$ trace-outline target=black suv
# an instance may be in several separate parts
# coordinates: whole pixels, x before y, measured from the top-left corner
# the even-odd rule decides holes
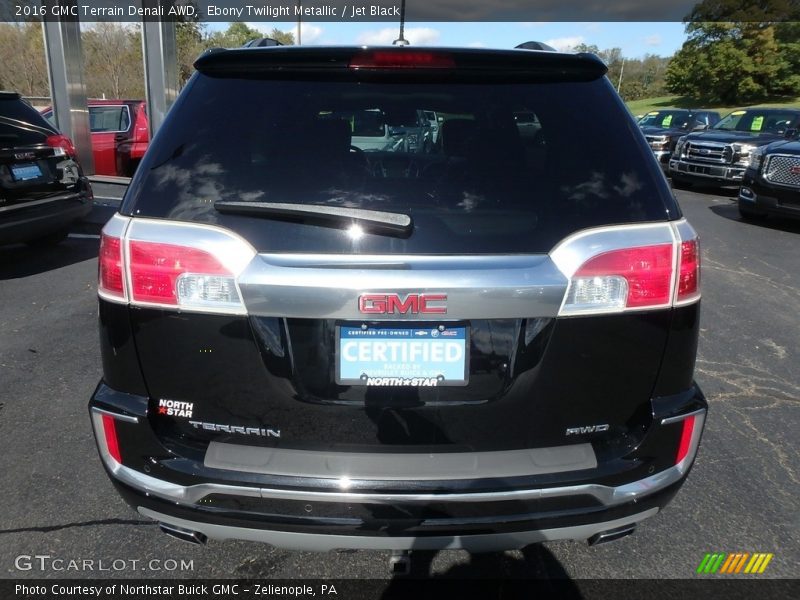
[[[91,212],[92,194],[88,180],[81,171],[72,142],[55,129],[17,93],[0,91],[0,244],[23,242],[35,245],[50,245],[61,241],[67,234],[71,223]]]
[[[669,163],[669,174],[677,185],[695,183],[725,186],[740,185],[752,153],[758,148],[782,139],[800,127],[800,109],[749,108],[732,112],[708,130],[689,134],[679,139]]]
[[[744,175],[738,198],[739,214],[745,219],[760,219],[772,214],[788,217],[800,218],[800,140],[796,139],[777,142],[756,150],[751,154],[750,163]]]
[[[664,507],[684,482],[698,448],[708,405],[693,379],[700,299],[698,238],[682,214],[645,140],[593,55],[520,50],[271,47],[211,51],[197,60],[196,69],[140,165],[120,209],[103,230],[100,253],[99,314],[104,376],[88,405],[102,461],[120,494],[141,514],[159,522],[167,533],[191,541],[238,538],[298,549],[509,549],[551,539],[606,541],[623,536]],[[424,153],[396,148],[366,153],[353,142],[351,120],[329,116],[373,109],[385,114],[433,111],[443,120],[437,144]],[[586,135],[614,142],[608,152],[585,152]],[[536,135],[521,135],[519,114],[536,116]]]
[[[667,109],[648,112],[638,123],[655,155],[664,170],[668,171],[669,160],[674,150],[679,138],[692,131],[703,130],[717,123],[720,119],[719,113],[713,111],[681,109]]]

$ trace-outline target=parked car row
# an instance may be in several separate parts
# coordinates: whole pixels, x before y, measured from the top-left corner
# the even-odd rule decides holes
[[[131,177],[135,171],[149,144],[149,125],[146,110],[146,103],[142,100],[90,99],[88,106],[95,174],[101,175]],[[52,108],[47,107],[41,114],[55,127],[55,121]]]
[[[639,121],[639,125],[655,155],[676,187],[698,184],[722,186],[741,185],[738,198],[739,212],[744,219],[764,218],[771,213],[800,218],[800,142],[797,135],[800,130],[800,109],[768,108],[755,107],[734,111],[719,121],[717,113],[709,111],[693,111],[674,109],[650,112]],[[700,120],[694,115],[703,115]]]
[[[795,135],[800,124],[800,109],[751,108],[732,112],[712,127],[704,131],[691,133],[679,139],[674,153],[669,162],[669,171],[675,183],[703,183],[719,185],[739,185],[750,160],[750,155],[758,148]]]

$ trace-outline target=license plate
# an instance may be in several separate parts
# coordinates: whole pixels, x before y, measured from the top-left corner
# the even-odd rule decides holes
[[[339,325],[337,329],[336,364],[336,383],[346,385],[431,387],[436,386],[462,386],[467,384],[468,345],[468,331],[466,326],[441,326],[437,325],[412,327],[384,326],[357,326]]]
[[[38,165],[34,163],[29,163],[25,164],[13,165],[11,168],[13,178],[17,181],[22,181],[40,178],[42,173]]]

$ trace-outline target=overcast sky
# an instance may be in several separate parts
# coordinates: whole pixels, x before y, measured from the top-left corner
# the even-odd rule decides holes
[[[498,48],[511,48],[522,42],[531,40],[542,41],[561,50],[569,50],[579,43],[594,44],[600,49],[620,47],[626,57],[636,58],[649,53],[668,57],[678,50],[685,39],[683,24],[670,22],[635,22],[567,23],[563,22],[541,23],[498,22],[424,23],[406,23],[405,37],[415,45],[468,46]],[[365,23],[318,22],[303,24],[302,44],[389,44],[398,37],[398,25],[393,23]],[[248,23],[248,25],[265,33],[275,27],[287,31],[295,31],[296,23],[260,23]],[[208,23],[210,31],[226,28],[229,23]]]

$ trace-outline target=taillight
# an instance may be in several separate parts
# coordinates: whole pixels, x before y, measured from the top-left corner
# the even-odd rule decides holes
[[[550,257],[569,282],[559,315],[575,315],[598,314],[665,308],[697,301],[700,296],[699,281],[700,275],[699,247],[696,234],[688,223],[682,220],[674,223],[631,225],[606,227],[582,231],[566,239],[551,252]]]
[[[236,279],[256,255],[254,249],[243,239],[226,230],[214,226],[142,219],[133,219],[118,214],[108,221],[101,234],[98,294],[106,300],[128,302],[133,305],[157,306],[195,311],[246,314]]]
[[[680,432],[678,440],[677,449],[675,453],[674,464],[681,472],[687,472],[695,458],[706,418],[706,410],[702,409],[688,414],[665,418],[661,420],[661,425],[666,426],[680,428]]]
[[[396,50],[394,51],[376,51],[368,52],[354,56],[349,63],[350,68],[358,69],[363,68],[400,69],[453,68],[455,63],[451,55],[436,52]]]
[[[129,248],[130,255],[131,297],[132,301],[173,305],[234,307],[241,305],[234,275],[209,253],[201,249],[170,244],[131,240]]]
[[[73,158],[77,156],[76,150],[70,138],[62,134],[48,136],[46,139],[46,144],[51,147],[57,150],[58,155],[58,148],[65,154]]]
[[[696,421],[696,417],[693,415],[685,418],[682,423],[681,437],[679,441],[678,450],[676,455],[675,464],[682,462],[688,454],[690,449]]]
[[[628,248],[606,252],[588,260],[579,268],[571,280],[564,308],[570,312],[579,312],[585,309],[592,310],[653,307],[669,305],[672,275],[673,247],[671,243],[646,247]]]
[[[110,456],[117,462],[121,464],[122,462],[116,430],[116,424],[115,420],[112,416],[104,414],[102,417],[102,423],[105,440],[106,448]]]
[[[99,290],[101,294],[121,299],[125,299],[125,288],[122,251],[122,242],[120,238],[111,236],[104,232],[101,236],[99,255]]]
[[[137,112],[134,131],[134,142],[141,143],[147,143],[149,140],[149,135],[148,122],[146,116],[144,105],[141,105]]]
[[[148,130],[146,126],[137,126],[134,131],[134,143],[147,143],[149,139],[149,134]]]
[[[679,256],[678,278],[675,302],[685,302],[692,301],[699,297],[700,291],[700,261],[699,242],[697,238],[687,241],[682,241],[680,245]]]

